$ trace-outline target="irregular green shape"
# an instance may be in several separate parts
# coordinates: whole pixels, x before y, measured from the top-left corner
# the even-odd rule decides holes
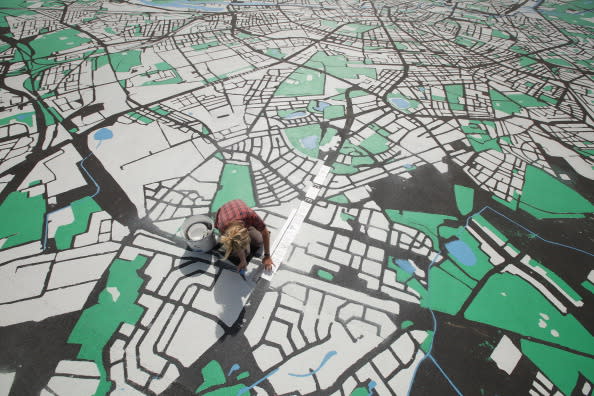
[[[455,315],[464,303],[473,290],[451,275],[445,272],[441,268],[433,266],[429,271],[429,278],[428,282],[429,288],[429,292],[425,294],[421,300],[421,307],[429,307],[433,310]]]
[[[464,86],[460,84],[454,84],[450,85],[445,85],[446,98],[449,104],[451,110],[465,110],[465,105],[461,104],[461,100],[464,96]]]
[[[332,168],[331,172],[338,175],[347,175],[354,174],[358,172],[357,168],[352,166],[340,163],[334,163],[333,165],[332,163]]]
[[[369,392],[366,387],[362,386],[359,387],[354,389],[353,390],[350,396],[369,396]]]
[[[586,377],[591,383],[594,382],[594,359],[582,356],[543,344],[523,339],[520,342],[522,352],[566,395],[571,394],[577,383],[580,373]]]
[[[59,226],[56,231],[55,238],[56,246],[58,250],[63,250],[71,248],[74,236],[79,235],[87,231],[91,214],[102,210],[100,206],[90,197],[87,196],[71,203],[70,206],[74,216],[74,220],[72,223]]]
[[[301,67],[297,69],[281,83],[274,94],[275,97],[293,97],[304,96],[321,95],[324,93],[325,81],[325,76],[322,72],[315,71]]]
[[[344,106],[334,105],[332,105],[327,107],[323,110],[323,114],[325,119],[330,120],[336,119],[344,117],[345,113],[344,110]]]
[[[526,169],[525,180],[520,199],[519,207],[539,219],[552,218],[567,218],[574,217],[583,218],[585,214],[594,213],[594,205],[581,195],[571,188],[544,171],[529,164]]]
[[[369,394],[369,392],[366,387],[357,387],[351,392],[350,396],[368,396]]]
[[[112,383],[108,379],[106,370],[103,363],[103,351],[112,336],[118,329],[122,323],[135,325],[144,312],[144,308],[134,302],[139,298],[139,289],[144,281],[138,274],[138,270],[145,265],[147,258],[138,254],[133,261],[115,259],[110,266],[105,288],[99,295],[97,303],[84,310],[69,336],[67,343],[81,345],[77,358],[81,360],[90,360],[95,362],[100,373],[100,382],[94,396],[104,396],[110,389]],[[119,295],[115,301],[108,288],[117,288]]]
[[[403,330],[410,327],[414,325],[414,322],[413,322],[409,320],[406,320],[402,322],[400,328]]]
[[[548,106],[547,103],[540,101],[533,97],[529,95],[523,94],[510,94],[506,96],[514,102],[523,107],[544,107]]]
[[[347,197],[343,194],[342,193],[329,198],[328,197],[328,201],[341,204],[347,204],[350,202]]]
[[[434,335],[434,331],[427,331],[427,336],[423,342],[420,347],[425,353],[428,353],[432,347]]]
[[[139,50],[128,50],[126,51],[113,53],[108,55],[104,55],[108,60],[111,64],[113,68],[116,72],[129,72],[133,67],[141,65],[141,56],[142,52]]]
[[[456,43],[469,48],[473,46],[475,43],[475,41],[465,37],[458,36],[454,39]]]
[[[151,108],[149,109],[152,111],[160,115],[167,116],[170,112],[165,110],[159,105],[158,105]]]
[[[254,197],[251,173],[249,166],[245,165],[229,164],[225,164],[222,173],[219,183],[220,187],[213,200],[211,208],[211,212],[214,213],[225,203],[235,199],[241,199],[250,207],[255,206],[256,202]]]
[[[347,213],[343,211],[343,212],[340,213],[340,216],[342,220],[347,221],[354,220],[355,218],[354,216]]]
[[[476,286],[477,282],[469,276],[457,265],[448,259],[447,259],[439,265],[439,268],[447,273],[465,285],[470,288],[474,288]]]
[[[493,29],[491,32],[491,36],[494,37],[505,39],[509,39],[510,37],[511,36],[507,33],[496,29]]]
[[[590,292],[594,294],[594,284],[591,282],[587,280],[581,283],[582,288],[583,287]]]
[[[388,217],[392,222],[402,224],[418,230],[424,233],[431,238],[434,247],[439,246],[438,233],[438,228],[447,220],[456,220],[455,217],[445,215],[420,212],[406,211],[399,211],[390,209],[386,209],[385,211]]]
[[[338,78],[349,79],[354,79],[359,78],[360,75],[364,75],[374,79],[377,77],[376,69],[363,67],[354,67],[349,64],[345,56],[341,55],[326,55],[323,51],[319,51],[312,56],[306,64],[307,66],[318,69],[323,69],[328,74]],[[353,65],[355,62],[351,62]]]
[[[238,381],[246,378],[250,376],[250,375],[249,371],[245,371],[241,373],[235,378],[237,379],[235,380],[239,380]]]
[[[321,269],[317,271],[317,275],[321,278],[329,281],[333,280],[334,276],[330,273],[324,270],[321,270]]]
[[[523,67],[532,69],[529,66],[538,62],[532,58],[523,56],[524,57],[520,57],[519,62],[520,66]]]
[[[180,83],[184,81],[176,70],[170,69],[163,69],[166,70],[170,70],[173,72],[174,76],[165,80],[160,80],[156,81],[152,80],[144,82],[142,85],[143,86],[163,85],[166,84],[176,84]]]
[[[285,55],[283,54],[279,48],[267,48],[265,52],[267,54],[265,55],[271,56],[275,58],[280,59],[284,58]]]
[[[561,289],[576,301],[582,301],[582,297],[566,282],[554,272],[539,262],[530,258],[529,265],[538,270],[540,274],[547,277]]]
[[[11,124],[11,121],[17,121],[14,123],[24,123],[32,127],[33,125],[34,118],[35,112],[25,112],[27,113],[14,114],[8,117],[0,119],[0,126]]]
[[[132,111],[133,112],[128,112],[127,115],[136,120],[142,123],[147,124],[152,123],[154,120],[143,115],[143,114]]]
[[[372,154],[379,154],[384,152],[389,149],[388,145],[389,141],[379,134],[375,133],[364,140],[360,144],[360,146]]]
[[[557,104],[558,101],[555,99],[547,95],[543,94],[541,94],[538,99],[539,99],[543,102],[545,102],[548,104],[554,105]]]
[[[2,244],[0,249],[5,249],[14,246],[41,239],[44,225],[44,215],[46,211],[46,203],[42,194],[31,197],[28,192],[13,191],[7,196],[0,206],[0,239],[7,238]]]
[[[539,291],[521,278],[508,273],[498,273],[491,276],[463,315],[468,319],[487,324],[518,333],[522,335],[564,346],[568,348],[590,354],[594,353],[594,338],[573,315],[560,313]],[[543,328],[538,325],[541,320],[547,325]]]
[[[573,65],[571,63],[564,59],[560,58],[545,58],[544,60],[547,62],[560,66],[569,67],[573,67]]]
[[[194,45],[191,45],[191,46],[194,50],[199,51],[212,47],[217,46],[219,45],[219,41],[215,40],[212,41]]]
[[[494,89],[490,89],[489,94],[492,102],[492,106],[494,110],[498,110],[504,112],[508,114],[520,113],[523,108],[498,91]]]
[[[454,187],[454,191],[456,200],[457,207],[459,211],[462,215],[467,215],[473,210],[474,190],[472,188],[456,184]]]
[[[58,52],[67,50],[78,47],[91,41],[91,39],[87,37],[80,37],[83,33],[71,28],[67,28],[38,36],[32,41],[29,44],[34,52],[34,56],[36,61],[40,58],[45,60],[47,58]]]
[[[207,365],[203,367],[201,371],[203,379],[202,384],[194,391],[197,393],[204,391],[214,386],[226,384],[226,377],[224,372],[219,362],[215,360],[211,360]]]
[[[322,130],[319,124],[312,124],[303,126],[288,128],[285,129],[285,133],[290,142],[296,150],[310,157],[314,158],[318,157],[320,141]]]

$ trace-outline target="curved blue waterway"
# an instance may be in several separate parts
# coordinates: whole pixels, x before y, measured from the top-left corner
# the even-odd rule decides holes
[[[269,373],[248,387],[243,388],[238,391],[237,396],[239,396],[243,394],[267,379],[268,378],[280,370],[278,368],[273,370]]]
[[[377,385],[377,383],[375,381],[371,380],[368,385],[367,391],[368,389],[368,395],[366,396],[371,396],[373,393],[373,391]]]
[[[410,274],[414,273],[415,272],[415,268],[411,263],[409,260],[397,259],[395,259],[394,262],[402,269],[406,272]]]
[[[228,373],[227,376],[229,376],[234,372],[240,369],[240,365],[236,363],[234,364],[233,364]]]
[[[444,245],[448,251],[457,261],[466,266],[472,266],[476,264],[477,260],[476,256],[470,247],[467,243],[461,240],[455,240]]]
[[[316,149],[318,146],[319,141],[319,137],[314,135],[315,136],[308,136],[304,138],[300,139],[300,142],[303,147],[307,149]]]
[[[315,370],[305,374],[298,374],[288,373],[288,375],[295,377],[308,377],[313,375],[317,373],[327,362],[330,358],[337,354],[337,352],[335,351],[329,351],[324,357],[318,368]]]
[[[405,99],[401,98],[390,98],[389,101],[394,105],[400,109],[406,109],[410,107],[411,105],[409,101]]]

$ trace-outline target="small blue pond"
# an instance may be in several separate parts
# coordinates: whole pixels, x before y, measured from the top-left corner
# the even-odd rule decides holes
[[[302,111],[298,111],[290,114],[283,117],[285,119],[290,119],[302,117],[307,115],[308,113]]]
[[[93,135],[94,139],[99,141],[108,140],[112,138],[113,136],[113,131],[107,128],[102,128],[99,130]]]
[[[471,266],[476,265],[477,259],[474,253],[470,247],[467,243],[461,240],[455,240],[445,244],[445,246],[450,255],[463,265],[467,266]]]
[[[318,101],[318,103],[317,107],[314,107],[314,110],[319,111],[323,111],[326,107],[330,106],[330,104],[326,102],[322,101]]]
[[[410,107],[411,107],[411,103],[407,100],[402,98],[391,98],[389,99],[391,103],[400,109],[406,109]]]
[[[300,139],[300,142],[303,147],[307,149],[316,149],[318,146],[319,140],[319,136],[318,136],[312,135],[314,136],[308,136],[304,138]]]
[[[398,259],[394,259],[395,263],[403,270],[408,273],[411,274],[415,272],[415,268],[409,260]]]

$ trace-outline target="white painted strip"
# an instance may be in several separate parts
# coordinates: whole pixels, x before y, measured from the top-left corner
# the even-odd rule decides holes
[[[312,206],[310,202],[318,196],[320,189],[318,186],[324,183],[331,168],[322,164],[319,170],[313,181],[314,184],[308,189],[305,200],[301,201],[297,209],[291,212],[272,248],[271,255],[274,265],[272,271],[264,271],[261,277],[270,282],[280,266],[286,255],[290,246],[295,238],[301,227]]]

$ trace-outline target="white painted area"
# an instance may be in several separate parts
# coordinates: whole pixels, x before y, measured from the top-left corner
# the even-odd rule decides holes
[[[82,158],[73,145],[69,144],[63,147],[60,154],[45,162],[45,164],[55,176],[55,180],[51,181],[46,185],[48,196],[54,196],[64,192],[69,191],[75,188],[88,185],[77,164]]]
[[[214,321],[198,314],[188,311],[183,318],[166,351],[167,355],[179,360],[184,367],[189,367],[224,334],[224,330]]]
[[[490,358],[496,363],[497,367],[504,371],[509,375],[512,373],[520,360],[522,356],[521,352],[513,343],[510,338],[504,335],[490,355]]]
[[[551,329],[551,332],[550,330],[551,335],[555,337],[559,337],[560,334],[559,333],[556,329]]]
[[[408,368],[399,371],[390,379],[388,383],[390,388],[396,395],[401,396],[407,395],[409,388],[411,384],[414,379],[414,375],[418,366],[424,357],[424,353],[419,349],[415,356],[413,361]]]
[[[590,393],[592,389],[592,385],[590,383],[586,382],[583,386],[581,391],[583,395],[590,395]]]
[[[251,286],[237,273],[226,270],[223,270],[212,290],[200,290],[192,305],[197,309],[211,314],[216,316],[228,326],[230,326],[236,321],[246,302],[252,290]]]
[[[594,269],[590,271],[587,277],[587,278],[590,282],[594,284]]]
[[[54,238],[57,230],[60,226],[69,224],[73,223],[75,219],[71,206],[67,206],[67,207],[48,213],[47,217],[48,221],[47,225],[48,229],[48,238]]]
[[[49,290],[61,287],[99,279],[114,259],[116,252],[85,257],[80,257],[72,260],[57,262],[53,265],[51,276],[48,285]]]
[[[41,297],[34,299],[16,302],[9,305],[0,305],[0,326],[5,326],[30,321],[40,321],[47,318],[70,312],[79,311],[84,305],[89,295],[95,286],[95,281],[83,284],[45,292]]]
[[[548,155],[564,159],[576,172],[582,176],[591,180],[594,180],[594,170],[591,162],[581,157],[577,153],[563,145],[559,142],[535,132],[531,131],[530,136],[535,142],[539,144]]]
[[[107,287],[106,289],[108,293],[112,296],[112,301],[115,302],[119,299],[120,293],[119,289],[116,287]]]
[[[547,327],[547,323],[542,319],[539,319],[539,320],[538,324],[540,328],[545,328]]]
[[[301,201],[297,209],[291,212],[271,250],[271,254],[274,265],[272,271],[266,271],[262,274],[262,278],[266,280],[271,281],[274,275],[280,266],[286,255],[288,250],[300,229],[313,204],[304,201]],[[314,178],[314,184],[323,185],[331,168],[322,164]],[[312,185],[307,192],[306,199],[310,200],[314,200],[320,192],[320,188]]]
[[[98,369],[96,363],[92,361],[72,360],[61,360],[58,364],[55,370],[55,374],[69,374],[82,376],[89,377],[94,377],[99,378],[100,374]]]
[[[0,396],[9,396],[9,395],[14,379],[16,373],[14,372],[1,372],[0,375]]]
[[[315,391],[315,383],[312,377],[300,378],[299,382],[292,377],[285,375],[280,375],[280,372],[301,374],[307,373],[309,369],[316,369],[320,362],[328,352],[334,351],[338,354],[327,360],[326,365],[315,375],[322,391],[334,385],[339,376],[347,370],[367,353],[381,343],[381,338],[371,333],[364,333],[358,340],[353,341],[342,325],[335,323],[331,328],[329,340],[321,344],[312,346],[283,362],[279,367],[279,375],[274,375],[268,378],[276,394],[289,394],[297,392],[308,394]]]
[[[53,376],[48,383],[47,387],[57,394],[63,396],[76,394],[78,396],[93,396],[99,384],[99,379],[83,378],[60,376]]]
[[[0,303],[6,303],[16,301],[27,298],[32,298],[41,295],[45,281],[50,269],[51,262],[44,262],[26,265],[22,261],[24,260],[19,260],[4,265],[0,267],[0,290],[3,290],[0,294]],[[0,310],[4,306],[0,306]]]
[[[272,312],[275,307],[276,302],[278,298],[278,292],[267,292],[264,296],[258,307],[254,320],[250,321],[244,333],[244,334],[252,348],[259,343],[266,329],[267,319],[272,316]]]

